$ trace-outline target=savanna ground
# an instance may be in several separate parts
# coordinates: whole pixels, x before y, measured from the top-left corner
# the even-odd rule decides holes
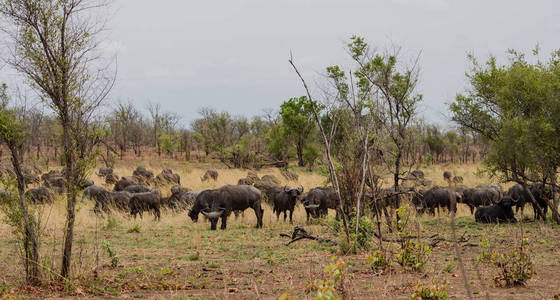
[[[124,298],[229,299],[275,299],[290,290],[295,299],[314,298],[313,284],[326,278],[325,267],[332,263],[331,258],[336,255],[347,262],[343,278],[345,294],[355,299],[402,299],[409,298],[417,282],[428,284],[434,279],[448,282],[447,292],[453,299],[465,299],[466,294],[453,247],[449,216],[445,212],[440,216],[418,216],[411,210],[410,228],[416,235],[426,237],[435,236],[445,239],[433,248],[425,269],[421,272],[405,271],[394,259],[400,245],[385,242],[393,268],[381,270],[371,269],[368,261],[371,251],[348,255],[341,254],[338,247],[306,239],[286,246],[287,239],[278,235],[282,233],[290,233],[295,225],[303,225],[309,233],[323,237],[336,238],[323,220],[306,224],[305,212],[301,204],[296,209],[294,224],[277,222],[269,206],[265,206],[264,229],[255,229],[256,220],[253,210],[248,210],[236,220],[231,215],[227,230],[210,231],[208,222],[192,223],[185,213],[164,212],[160,222],[155,222],[150,214],[135,220],[118,213],[102,219],[92,213],[93,202],[89,201],[79,204],[73,254],[73,280],[62,283],[57,277],[62,247],[64,218],[64,201],[60,199],[53,204],[41,208],[44,226],[41,251],[45,284],[39,288],[25,287],[20,251],[9,226],[0,223],[0,297],[35,298],[113,297]],[[531,222],[532,210],[527,207],[523,224],[478,225],[466,207],[459,203],[457,222],[457,235],[464,238],[459,248],[475,298],[504,299],[550,299],[560,293],[560,227],[549,222]],[[519,245],[521,238],[527,238],[536,273],[524,287],[504,288],[495,286],[494,281],[497,269],[493,264],[476,261],[482,250],[479,244],[487,240],[490,249],[502,253],[510,251]],[[148,161],[129,161],[118,163],[114,173],[129,176],[136,165],[143,165],[157,173],[164,167],[170,167],[181,176],[182,185],[195,190],[212,188],[235,183],[247,174],[246,170],[219,169],[220,176],[217,182],[201,183],[200,177],[210,164],[189,164],[152,159]],[[425,168],[426,177],[436,184],[443,184],[441,175],[444,168],[464,177],[465,183],[470,186],[489,182],[486,178],[475,175],[476,165],[460,166],[434,166]],[[307,189],[324,184],[324,176],[301,172],[299,182]],[[258,171],[259,176],[270,174],[283,179],[277,168]],[[100,185],[101,179],[92,174],[92,178]],[[110,258],[109,249],[116,257]],[[374,237],[374,249],[378,247]]]

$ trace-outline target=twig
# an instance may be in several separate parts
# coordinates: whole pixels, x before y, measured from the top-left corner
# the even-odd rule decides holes
[[[326,242],[326,243],[330,243],[333,245],[338,245],[338,242],[335,241],[330,239],[314,236],[309,234],[304,228],[300,226],[296,226],[292,234],[288,234],[282,233],[279,235],[282,237],[287,237],[292,239],[285,245],[287,246],[294,242],[304,239],[308,239],[315,240],[321,243]]]

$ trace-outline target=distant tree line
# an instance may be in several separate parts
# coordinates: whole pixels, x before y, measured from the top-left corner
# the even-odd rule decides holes
[[[180,115],[174,112],[162,111],[160,104],[150,104],[145,108],[131,101],[117,103],[104,118],[94,120],[98,128],[103,128],[102,142],[97,146],[101,151],[101,159],[108,165],[113,165],[117,160],[132,156],[139,157],[156,154],[165,158],[189,161],[193,160],[198,161],[212,159],[218,159],[228,166],[234,168],[258,168],[268,166],[285,166],[290,161],[294,161],[298,166],[312,169],[321,162],[321,144],[318,130],[312,119],[307,97],[303,96],[286,100],[275,112],[270,111],[261,115],[250,118],[239,116],[233,116],[229,113],[206,107],[199,110],[200,117],[190,123],[189,127],[182,125]],[[486,155],[483,136],[465,127],[449,128],[445,129],[435,124],[430,124],[421,119],[414,119],[411,126],[405,130],[411,138],[402,155],[406,161],[428,164],[445,163],[468,163],[477,162]],[[33,134],[25,141],[24,150],[27,156],[33,158],[38,165],[59,165],[62,154],[60,143],[62,128],[55,115],[46,113],[38,108],[31,108],[26,111],[25,121]],[[3,150],[2,155],[4,159],[8,158],[8,153]]]

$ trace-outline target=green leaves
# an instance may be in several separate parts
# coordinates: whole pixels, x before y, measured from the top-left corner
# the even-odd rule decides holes
[[[492,55],[484,65],[480,65],[472,55],[469,58],[474,66],[467,76],[470,85],[465,94],[458,94],[454,102],[450,104],[453,120],[461,125],[472,129],[487,138],[490,148],[486,161],[489,170],[502,176],[503,180],[514,180],[516,176],[526,177],[530,174],[534,174],[533,180],[538,180],[555,175],[557,167],[560,163],[557,153],[560,148],[560,124],[558,116],[560,104],[559,66],[557,52],[553,53],[548,62],[537,61],[533,63],[528,62],[524,54],[509,49],[509,59],[507,64],[499,66]]]

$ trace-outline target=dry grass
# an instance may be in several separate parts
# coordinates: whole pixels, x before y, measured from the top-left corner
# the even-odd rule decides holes
[[[160,222],[155,222],[150,215],[135,220],[121,214],[102,219],[92,214],[92,202],[80,203],[78,208],[72,270],[76,279],[64,285],[55,282],[60,265],[61,242],[65,216],[63,199],[58,199],[54,205],[41,207],[46,224],[41,252],[46,270],[44,276],[54,280],[38,290],[30,290],[22,286],[23,279],[18,245],[9,227],[0,223],[0,296],[4,286],[32,297],[52,297],[86,295],[150,298],[197,297],[201,299],[274,299],[287,290],[293,290],[299,298],[310,298],[304,293],[309,282],[322,278],[323,269],[337,248],[312,241],[301,241],[286,247],[279,233],[288,232],[297,224],[305,224],[305,212],[300,204],[295,213],[294,225],[276,221],[269,207],[265,207],[264,228],[260,230],[253,228],[256,223],[254,212],[248,209],[237,221],[232,215],[225,231],[210,231],[207,222],[192,223],[185,213],[165,212]],[[421,274],[405,272],[396,268],[394,272],[379,274],[369,268],[366,261],[368,252],[344,257],[349,263],[347,288],[356,299],[406,298],[414,282],[435,276],[449,281],[449,294],[457,298],[465,298],[464,290],[456,269],[449,272],[442,271],[455,263],[451,243],[441,242],[434,250],[426,271]],[[493,299],[497,298],[508,299],[512,293],[528,299],[550,298],[560,290],[555,290],[560,264],[557,250],[560,245],[558,227],[550,224],[525,223],[525,234],[532,242],[537,270],[536,278],[531,280],[527,288],[500,289],[490,286],[494,271],[488,266],[480,266],[483,279]],[[460,205],[457,222],[459,236],[465,233],[470,241],[460,247],[476,296],[481,298],[485,289],[476,278],[473,260],[479,253],[478,243],[487,236],[497,249],[508,249],[517,244],[521,231],[517,225],[480,225],[475,223],[468,209]],[[183,185],[195,190],[213,188],[228,184],[236,184],[238,179],[247,175],[247,171],[223,169],[211,164],[191,164],[152,159],[140,162],[131,160],[117,165],[114,171],[119,175],[130,175],[137,165],[143,165],[157,173],[164,167],[170,167],[180,175]],[[449,170],[464,178],[467,185],[488,183],[487,179],[475,176],[477,165],[461,166],[435,166],[424,169],[427,178],[435,184],[443,184],[442,170]],[[438,217],[420,216],[414,218],[415,229],[419,235],[428,236],[436,233],[445,238],[450,239],[449,218],[445,215]],[[276,168],[258,171],[259,176],[271,173],[287,185],[302,185],[307,189],[324,184],[324,178],[316,174],[300,173],[299,183],[287,182]],[[321,236],[333,237],[328,228],[318,223],[304,225],[308,231]],[[119,266],[112,269],[107,252],[99,246],[107,240],[119,259]],[[216,168],[220,174],[217,182],[201,182],[200,177],[208,168]],[[93,174],[92,179],[100,184],[99,178]],[[397,245],[385,245],[390,248]]]

